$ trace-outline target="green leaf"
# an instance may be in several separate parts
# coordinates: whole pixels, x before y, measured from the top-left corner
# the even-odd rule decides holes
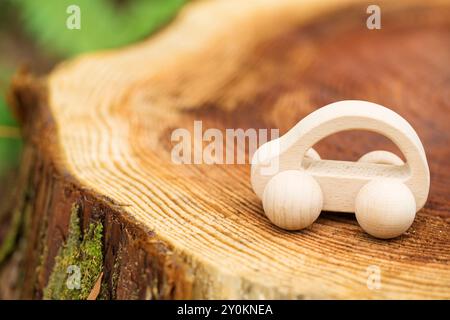
[[[12,115],[3,96],[0,96],[0,125],[3,126],[15,126],[17,125],[15,120]]]
[[[154,32],[171,20],[187,0],[140,0],[130,1],[119,8],[112,1],[102,0],[47,0],[43,1],[29,0],[18,0],[13,2],[19,6],[26,29],[33,34],[38,43],[43,46],[52,48],[55,52],[65,55],[72,55],[94,50],[117,47],[134,42],[145,37]],[[71,5],[76,5],[80,8],[81,16],[81,29],[70,30],[66,26],[66,21],[70,14],[66,13],[67,7]]]
[[[10,170],[18,164],[20,157],[22,146],[22,142],[20,138],[10,137],[2,137],[0,134],[0,177],[8,170]],[[3,96],[0,95],[0,126],[5,127],[16,127],[16,122],[12,116],[10,111]]]

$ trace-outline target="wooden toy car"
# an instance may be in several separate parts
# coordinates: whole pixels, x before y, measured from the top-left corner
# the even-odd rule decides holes
[[[252,160],[251,179],[253,190],[262,201],[265,214],[276,225],[287,230],[299,230],[311,225],[318,217],[321,211],[354,212],[359,223],[366,232],[378,238],[391,238],[401,235],[411,226],[417,211],[423,207],[428,197],[430,182],[430,174],[424,149],[418,136],[409,123],[399,115],[388,108],[370,102],[353,100],[333,103],[317,110],[303,119],[284,135],[261,146],[255,153]],[[356,162],[327,160],[322,159],[312,148],[318,141],[330,135],[342,131],[355,129],[372,131],[383,135],[392,140],[404,154],[406,164],[395,154],[385,151],[376,151],[368,153]]]

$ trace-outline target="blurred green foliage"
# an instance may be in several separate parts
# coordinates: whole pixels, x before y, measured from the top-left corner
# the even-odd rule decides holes
[[[9,170],[18,162],[20,155],[21,148],[22,142],[18,137],[0,137],[0,175]],[[16,124],[10,113],[3,96],[0,96],[0,126],[11,127],[15,126]]]
[[[72,55],[94,50],[117,47],[142,39],[158,29],[172,19],[186,0],[130,0],[126,1],[98,0],[47,0],[43,1],[29,0],[17,0],[16,3],[20,9],[26,29],[31,33],[40,44],[63,55]],[[65,12],[69,5],[76,5],[80,8],[81,18],[81,30],[72,30],[66,28],[66,20],[71,15]]]
[[[18,161],[20,156],[21,146],[21,140],[17,137],[13,137],[9,136],[5,137],[2,137],[1,132],[3,130],[0,130],[0,177],[7,171],[11,169]],[[0,69],[0,128],[5,127],[15,127],[16,123],[9,110],[6,101],[5,102],[6,85],[8,82],[12,72],[9,68],[4,67]]]
[[[18,44],[19,49],[23,45],[23,50],[37,47],[44,56],[52,56],[61,59],[85,52],[118,47],[137,41],[146,37],[159,29],[171,20],[188,0],[0,0],[0,42],[7,32],[17,33],[18,29],[20,34],[25,34],[25,38],[17,41],[26,41],[30,43]],[[10,113],[5,100],[5,94],[8,84],[17,62],[14,56],[17,52],[1,52],[0,59],[0,128],[7,128],[15,127],[16,123]],[[21,139],[3,134],[0,129],[0,177],[18,163],[21,147]],[[81,18],[81,30],[71,30],[66,27],[66,21],[70,14],[66,10],[69,5],[76,5],[80,8]],[[55,63],[51,59],[50,64]]]

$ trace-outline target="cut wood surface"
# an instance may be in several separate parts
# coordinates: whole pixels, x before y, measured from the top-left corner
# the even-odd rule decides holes
[[[224,1],[196,1],[187,5],[173,23],[153,37],[136,45],[115,51],[90,54],[62,64],[43,80],[31,80],[25,75],[17,77],[12,92],[18,114],[24,124],[25,135],[40,162],[35,161],[33,187],[54,191],[54,196],[38,191],[31,226],[46,218],[48,235],[39,237],[39,226],[33,226],[25,260],[39,260],[42,240],[50,246],[38,275],[31,266],[26,273],[37,284],[29,285],[24,297],[40,297],[49,277],[57,250],[67,232],[71,200],[80,204],[84,227],[91,218],[104,222],[104,272],[102,284],[116,298],[450,298],[450,133],[448,129],[450,118],[450,3],[446,1],[382,1],[382,30],[366,29],[367,1]],[[401,237],[388,241],[375,239],[360,229],[353,214],[323,213],[310,228],[295,233],[276,228],[264,215],[261,202],[251,189],[249,165],[177,165],[171,161],[171,132],[179,127],[193,131],[194,120],[203,120],[203,129],[214,128],[280,128],[281,135],[315,109],[335,101],[347,99],[367,100],[389,107],[407,120],[415,129],[424,145],[431,174],[430,196],[424,208],[418,212],[412,227]],[[393,144],[380,135],[361,132],[346,132],[328,137],[314,147],[322,158],[355,161],[370,150],[387,150],[402,155]],[[381,286],[371,287],[373,269],[381,272]]]

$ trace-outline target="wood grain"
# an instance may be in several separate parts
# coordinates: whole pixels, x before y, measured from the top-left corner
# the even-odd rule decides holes
[[[448,130],[450,103],[450,6],[448,1],[428,1],[426,5],[416,1],[382,2],[382,30],[372,32],[365,27],[367,3],[358,1],[201,1],[190,3],[173,24],[153,38],[125,49],[87,55],[60,65],[46,80],[49,112],[56,126],[49,134],[57,144],[50,154],[50,160],[82,189],[89,190],[98,198],[110,198],[116,211],[167,246],[184,266],[178,270],[192,279],[189,290],[182,290],[181,298],[450,298],[450,192],[448,186],[450,175],[450,135]],[[353,215],[325,213],[308,229],[297,232],[287,232],[273,226],[264,215],[260,201],[250,187],[250,165],[176,165],[171,162],[171,131],[180,127],[192,130],[193,120],[203,120],[203,128],[280,128],[282,134],[313,110],[334,101],[347,99],[369,100],[392,108],[414,126],[426,150],[431,173],[430,198],[406,234],[391,241],[378,240],[365,234],[358,226]],[[368,151],[384,149],[399,154],[394,146],[379,135],[351,132],[331,136],[315,146],[322,158],[356,160]],[[376,265],[381,271],[381,289],[369,290],[367,269]],[[38,131],[32,137],[40,144],[47,144]]]

